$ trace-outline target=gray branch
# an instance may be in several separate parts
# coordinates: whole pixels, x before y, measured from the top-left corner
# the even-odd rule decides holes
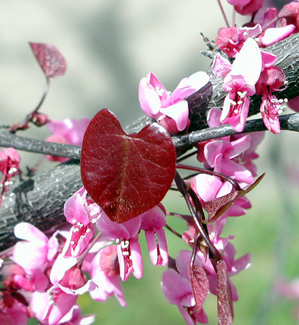
[[[50,233],[62,225],[65,221],[63,213],[64,202],[77,190],[82,186],[79,161],[72,160],[43,173],[38,174],[28,180],[15,184],[10,194],[6,195],[0,208],[0,255],[4,256],[6,251],[17,241],[13,234],[13,229],[16,224],[22,221],[30,222],[43,231]],[[224,96],[226,95],[222,89],[222,81],[218,79],[209,71],[213,88],[212,96],[209,103],[191,116],[191,133],[173,137],[174,145],[178,148],[184,148],[188,150],[193,144],[210,139],[236,134],[230,125],[225,125],[214,128],[207,128],[206,121],[206,114],[209,109],[216,106],[221,108]],[[276,94],[279,98],[286,98],[291,99],[299,95],[299,33],[265,50],[278,56],[277,64],[285,72],[289,85],[287,89]],[[75,146],[52,143],[13,135],[2,129],[0,133],[0,147],[13,147],[19,150],[23,150],[37,153],[55,155],[70,158],[79,159],[81,148]],[[299,131],[299,114],[280,116],[282,130]],[[244,132],[252,132],[266,130],[261,119],[247,121]],[[152,120],[145,117],[130,125],[127,129],[128,133],[137,132]],[[259,96],[254,96],[251,101],[250,115],[256,114],[259,110],[260,100]]]

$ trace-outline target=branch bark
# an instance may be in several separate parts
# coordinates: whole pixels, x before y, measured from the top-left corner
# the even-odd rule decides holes
[[[65,222],[63,211],[64,202],[77,190],[82,186],[79,161],[81,148],[75,146],[52,143],[13,135],[4,130],[0,130],[0,147],[13,147],[20,150],[60,156],[77,159],[61,165],[15,185],[12,189],[11,193],[3,198],[3,202],[0,208],[0,256],[4,256],[6,251],[17,241],[13,234],[13,229],[16,224],[22,221],[30,222],[43,231],[52,232]],[[191,121],[190,133],[173,137],[174,145],[178,148],[184,148],[188,150],[193,144],[210,139],[236,134],[230,125],[225,125],[215,128],[207,128],[206,119],[207,111],[212,107],[222,107],[223,99],[226,95],[222,89],[222,80],[216,78],[209,70],[213,91],[210,101],[206,104],[193,109],[194,114],[190,115]],[[287,39],[270,47],[265,50],[278,56],[277,65],[285,72],[289,85],[287,89],[277,94],[277,97],[291,99],[299,95],[299,34],[295,34]],[[280,116],[281,128],[285,130],[299,131],[299,114]],[[261,119],[248,121],[243,133],[266,130]],[[140,119],[127,128],[127,132],[137,132],[147,124],[153,122],[146,117]],[[254,95],[251,101],[250,115],[256,114],[259,110],[260,98]],[[192,95],[188,100],[192,101]]]

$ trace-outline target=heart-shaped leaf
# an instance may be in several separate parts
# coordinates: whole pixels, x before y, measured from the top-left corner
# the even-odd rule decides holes
[[[45,74],[47,78],[56,77],[60,77],[65,73],[67,65],[66,60],[55,46],[49,44],[35,43],[29,43],[34,54],[37,60]]]
[[[148,125],[137,134],[126,135],[115,115],[106,109],[102,109],[93,119],[87,128],[83,141],[81,159],[81,174],[83,183],[86,189],[95,202],[99,204],[111,220],[122,223],[152,208],[161,201],[170,187],[175,173],[175,150],[171,138],[165,129],[157,124]]]

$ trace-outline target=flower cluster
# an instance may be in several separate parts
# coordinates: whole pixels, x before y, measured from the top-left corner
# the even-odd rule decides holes
[[[139,235],[142,230],[145,234],[151,259],[154,265],[168,265],[167,243],[163,227],[166,225],[165,209],[161,204],[134,219],[121,224],[117,224],[109,219],[100,207],[89,198],[85,189],[81,187],[65,204],[64,213],[69,226],[57,231],[49,238],[34,226],[27,223],[20,223],[15,228],[15,236],[23,240],[16,244],[11,258],[13,262],[6,266],[3,273],[5,277],[3,284],[5,288],[2,295],[3,317],[14,322],[18,319],[18,324],[26,324],[28,317],[35,317],[43,324],[61,324],[69,322],[73,323],[79,319],[86,324],[92,324],[95,316],[80,316],[80,309],[76,303],[78,295],[88,292],[93,300],[103,302],[113,295],[117,298],[120,304],[125,307],[126,303],[121,281],[126,281],[132,273],[137,278],[141,278],[143,274],[141,249],[138,240]]]
[[[139,237],[145,235],[150,258],[153,264],[167,267],[162,277],[161,286],[166,300],[178,308],[187,324],[208,323],[208,317],[204,309],[204,303],[208,294],[216,295],[218,299],[218,316],[220,324],[230,324],[233,320],[233,301],[238,300],[238,294],[231,277],[248,268],[251,262],[250,254],[239,257],[233,244],[234,235],[224,236],[223,230],[229,217],[244,216],[251,205],[245,195],[257,185],[261,178],[256,179],[257,172],[254,160],[258,158],[256,151],[264,136],[264,132],[238,134],[200,142],[194,145],[198,166],[190,166],[179,163],[190,155],[180,157],[175,167],[191,172],[183,180],[177,171],[171,188],[180,191],[187,203],[190,214],[168,213],[161,202],[147,211],[123,223],[113,222],[105,212],[105,206],[97,205],[83,186],[64,203],[64,214],[67,225],[47,235],[29,223],[19,223],[14,230],[15,235],[20,241],[15,245],[9,261],[1,261],[3,284],[0,294],[0,323],[26,324],[29,318],[35,318],[42,324],[92,324],[96,315],[83,316],[77,303],[78,296],[87,293],[94,301],[103,302],[114,295],[122,307],[127,306],[122,285],[132,275],[139,280],[143,275],[143,261]],[[298,1],[287,4],[279,13],[275,8],[263,9],[263,0],[227,0],[240,15],[251,15],[250,23],[243,27],[228,27],[220,29],[215,43],[223,53],[215,55],[212,67],[214,74],[223,80],[223,88],[226,93],[222,107],[212,107],[207,114],[207,122],[209,129],[230,123],[236,132],[242,132],[249,114],[250,96],[261,95],[260,111],[265,125],[272,133],[280,133],[279,114],[283,109],[284,100],[278,99],[275,94],[287,85],[284,72],[275,65],[276,56],[260,50],[299,31],[299,14]],[[147,116],[158,122],[172,135],[187,133],[190,125],[190,113],[192,102],[186,100],[207,85],[210,77],[204,72],[198,72],[181,81],[172,93],[168,92],[152,72],[140,80],[139,99],[141,108]],[[50,122],[48,126],[53,135],[47,140],[80,145],[89,120],[68,119],[63,122]],[[2,174],[2,195],[6,192],[11,178],[18,172],[20,158],[14,150],[0,151],[0,166]],[[165,229],[179,237],[189,249],[180,250],[175,258],[169,255]],[[186,223],[182,234],[167,224],[167,219],[176,216]]]
[[[244,129],[246,119],[248,115],[250,102],[249,97],[255,94],[262,96],[262,101],[260,109],[264,123],[268,130],[276,134],[280,132],[280,126],[278,116],[285,108],[288,99],[278,99],[273,93],[284,89],[287,83],[284,73],[281,69],[275,66],[276,56],[260,50],[260,49],[276,43],[298,31],[299,2],[295,2],[285,5],[280,12],[275,8],[262,8],[264,1],[231,0],[227,1],[234,6],[234,10],[243,15],[252,14],[252,20],[242,28],[234,27],[226,27],[219,30],[216,42],[217,47],[227,55],[234,60],[232,64],[218,53],[213,64],[214,73],[219,77],[223,78],[223,88],[228,94],[225,98],[221,120],[226,123],[230,123],[238,133]]]

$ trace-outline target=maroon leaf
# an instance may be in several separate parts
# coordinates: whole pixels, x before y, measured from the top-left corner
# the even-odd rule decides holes
[[[56,47],[52,45],[39,43],[29,43],[34,54],[37,60],[45,74],[47,78],[54,77],[59,77],[64,74],[66,70],[67,64],[65,59]]]
[[[227,276],[226,265],[223,260],[219,260],[213,263],[217,274],[218,284],[217,292],[218,302],[218,325],[228,325],[232,323],[234,317],[233,304],[232,299],[231,288],[228,275]]]
[[[202,266],[197,265],[193,266],[193,267],[189,265],[189,269],[188,270],[193,294],[195,299],[196,305],[198,312],[201,310],[204,302],[208,293],[209,287],[209,281],[205,271]]]
[[[163,198],[170,187],[175,173],[175,150],[170,136],[164,128],[156,124],[148,125],[137,134],[127,135],[123,130],[115,115],[107,109],[103,109],[91,121],[86,131],[83,141],[81,159],[81,175],[84,186],[94,201],[100,205],[111,220],[121,223],[133,218],[157,205]]]

